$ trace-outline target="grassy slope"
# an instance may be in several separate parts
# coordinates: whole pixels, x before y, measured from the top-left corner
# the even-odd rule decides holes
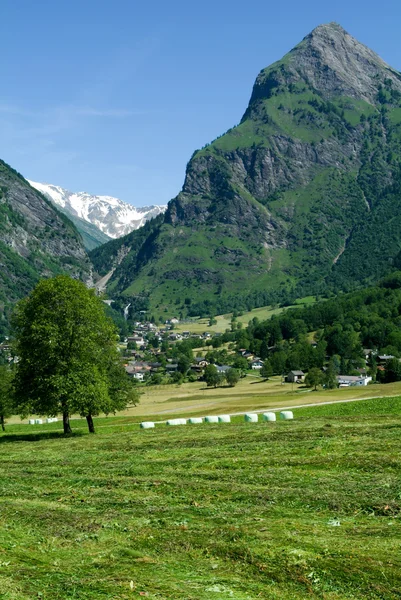
[[[393,400],[391,415],[388,401],[366,404],[369,408],[344,417],[310,413],[294,421],[255,425],[238,422],[227,425],[134,431],[118,427],[96,436],[57,437],[13,440],[11,436],[0,436],[3,470],[8,476],[1,481],[0,521],[2,541],[0,549],[0,590],[4,600],[20,600],[41,597],[51,600],[147,597],[202,600],[233,598],[237,600],[326,598],[331,599],[400,598],[400,490],[399,433],[401,425],[401,400]]]
[[[206,331],[208,332],[223,333],[226,329],[230,329],[231,325],[231,319],[234,314],[230,313],[225,315],[218,315],[216,318],[217,323],[215,325],[209,326],[209,319],[205,318],[195,319],[192,321],[185,323],[181,323],[175,327],[174,331],[178,332],[189,331],[192,333],[202,333]],[[253,318],[257,318],[261,321],[266,320],[275,314],[279,314],[288,308],[296,308],[315,302],[315,298],[310,296],[297,300],[295,304],[286,308],[282,307],[277,308],[268,306],[258,308],[248,311],[237,317],[237,322],[241,322],[245,327]]]

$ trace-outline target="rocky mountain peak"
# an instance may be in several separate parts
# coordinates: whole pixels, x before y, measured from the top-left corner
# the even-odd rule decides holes
[[[372,50],[357,40],[338,24],[334,22],[320,25],[311,32],[281,60],[261,72],[256,80],[250,104],[257,100],[271,96],[273,90],[282,85],[295,84],[304,82],[328,100],[336,96],[344,96],[366,101],[372,104],[377,104],[378,86],[386,81],[390,81],[393,88],[401,91],[401,74],[392,68]]]

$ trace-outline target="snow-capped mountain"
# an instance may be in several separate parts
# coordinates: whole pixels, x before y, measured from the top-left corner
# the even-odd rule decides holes
[[[65,212],[73,217],[77,217],[96,226],[103,233],[112,238],[117,238],[127,234],[140,227],[148,220],[165,211],[167,207],[163,205],[159,206],[136,207],[117,198],[109,196],[95,196],[85,192],[79,192],[75,193],[58,186],[29,181],[30,185],[41,192]]]

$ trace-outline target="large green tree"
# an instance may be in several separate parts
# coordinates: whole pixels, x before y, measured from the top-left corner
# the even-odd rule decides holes
[[[324,375],[322,371],[318,368],[316,367],[312,367],[307,374],[305,378],[305,385],[308,387],[313,387],[316,392],[318,386],[323,384],[324,380]]]
[[[220,375],[219,374],[215,365],[211,364],[210,364],[205,367],[204,375],[204,379],[206,382],[208,387],[213,387],[211,386],[217,387],[217,386],[221,381]]]
[[[22,300],[17,306],[14,315],[14,323],[16,338],[16,351],[19,358],[14,381],[15,399],[20,414],[36,413],[52,416],[62,413],[64,433],[71,433],[70,416],[74,412],[86,417],[90,433],[94,431],[93,416],[102,412],[107,414],[123,409],[130,403],[136,403],[137,394],[122,366],[117,345],[118,337],[116,327],[105,312],[104,303],[82,283],[64,275],[41,281],[26,299]]]
[[[234,368],[230,368],[227,372],[225,376],[227,382],[230,387],[234,387],[238,382],[240,378],[240,374],[238,370]]]
[[[0,365],[0,425],[3,431],[5,430],[5,419],[10,416],[11,416],[14,410],[12,390],[12,382],[13,374],[11,370],[8,365]]]

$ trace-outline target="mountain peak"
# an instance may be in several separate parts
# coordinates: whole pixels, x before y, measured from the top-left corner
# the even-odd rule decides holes
[[[97,196],[84,192],[72,192],[59,186],[29,181],[30,185],[40,191],[71,218],[75,217],[93,225],[101,232],[110,238],[117,238],[127,234],[143,225],[148,220],[165,211],[167,207],[155,205],[144,207],[136,207],[117,198],[109,196]]]
[[[391,79],[392,88],[401,92],[401,75],[372,50],[351,36],[342,26],[334,21],[317,27],[286,55],[279,61],[261,71],[255,83],[250,105],[259,99],[268,98],[280,87],[288,85],[302,83],[316,91],[324,98],[329,99],[340,96],[366,101],[373,105],[377,104],[378,86]]]

